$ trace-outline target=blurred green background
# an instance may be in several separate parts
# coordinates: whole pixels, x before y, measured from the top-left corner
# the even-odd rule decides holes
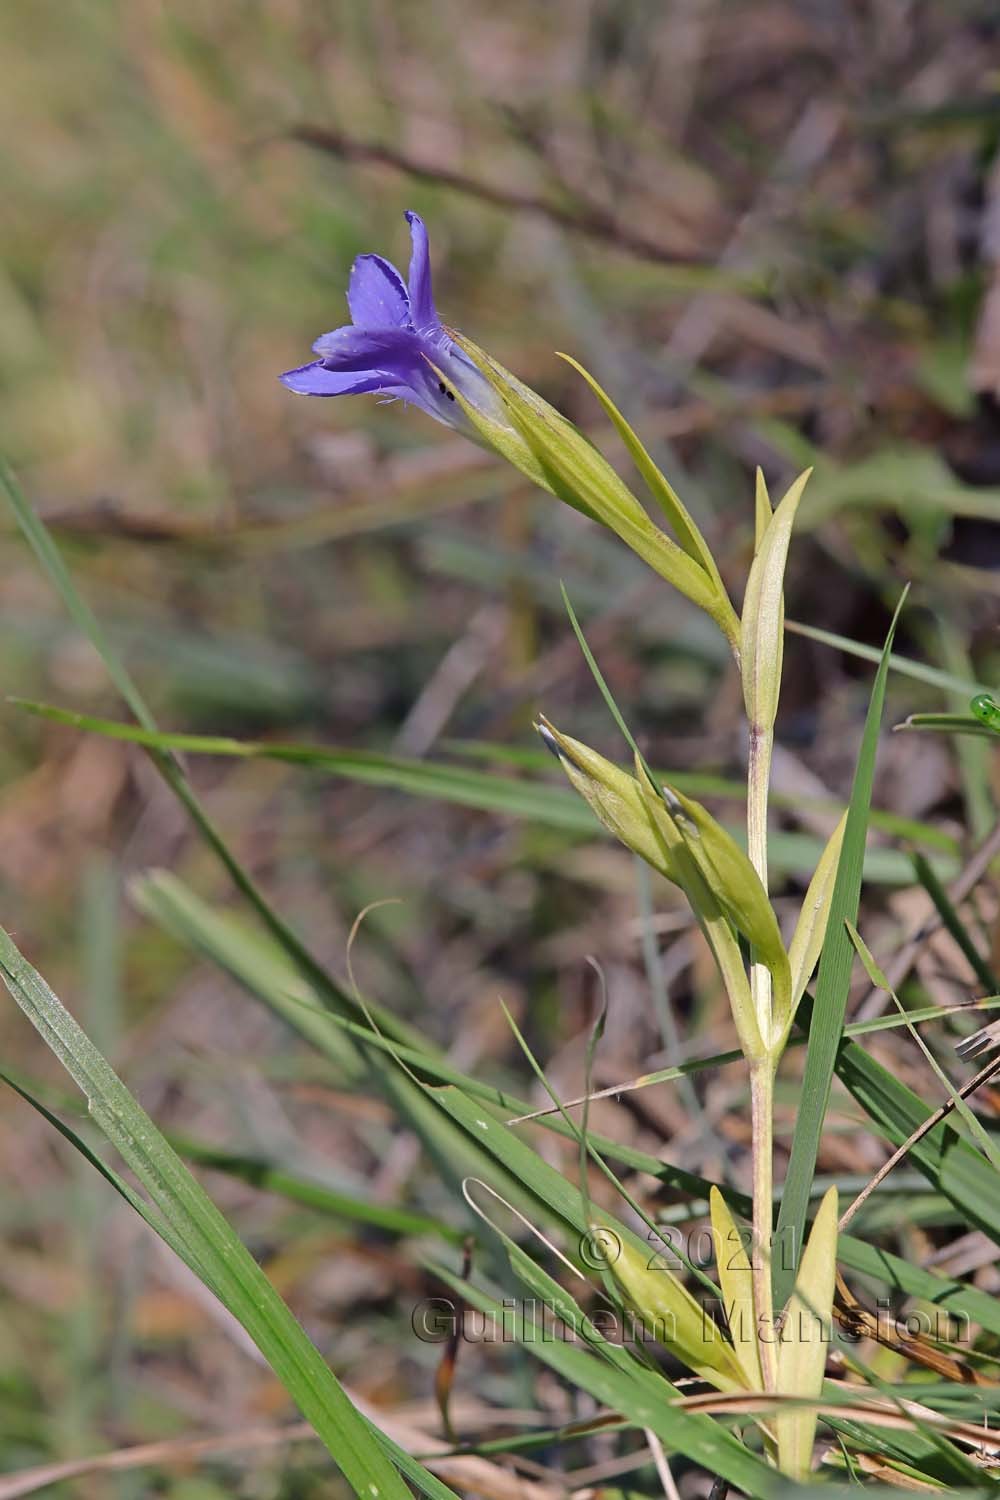
[[[622,748],[566,622],[561,579],[647,756],[658,766],[739,783],[740,690],[713,630],[609,537],[421,414],[361,397],[320,403],[290,396],[275,378],[346,317],[345,282],[354,255],[373,249],[406,266],[406,207],[428,220],[441,312],[619,455],[584,385],[553,351],[571,352],[614,394],[707,532],[737,598],[751,554],[754,465],[779,489],[802,464],[816,464],[789,569],[788,618],[877,647],[904,581],[913,583],[898,650],[966,680],[1000,683],[1000,20],[986,1],[798,4],[747,0],[422,0],[34,0],[0,10],[0,331],[3,447],[165,727],[259,739],[299,740],[527,776],[535,765],[534,712],[615,756]],[[663,996],[689,1050],[726,1045],[726,1015],[680,907],[639,885],[629,856],[599,839],[273,763],[193,759],[189,769],[217,823],[276,906],[338,972],[357,912],[376,899],[355,955],[366,990],[428,1030],[467,1069],[523,1071],[496,1000],[509,1003],[562,1088],[578,1089],[600,958],[615,1020],[597,1081],[627,1078],[676,1046]],[[228,884],[139,750],[35,720],[7,705],[0,735],[0,879],[4,923],[106,1048],[161,1124],[300,1168],[341,1189],[462,1219],[382,1101],[352,1096],[274,1020],[134,910],[127,882],[152,866],[169,867],[221,908],[235,904]],[[12,1471],[130,1444],[242,1429],[287,1414],[283,1395],[222,1317],[39,1120],[13,1097],[0,1097],[0,1468]],[[422,1273],[395,1241],[211,1174],[211,1188],[350,1384],[428,1424],[436,1354],[408,1332]],[[797,634],[789,638],[776,776],[776,892],[795,897],[850,780],[872,669],[852,654]],[[997,772],[989,745],[897,736],[884,744],[875,799],[885,818],[872,855],[868,941],[892,941],[916,909],[901,831],[949,872],[995,821]],[[0,533],[0,603],[5,691],[119,719],[124,709],[7,521]],[[310,1445],[73,1480],[66,1495],[314,1496],[334,1483]],[[740,1085],[718,1075],[700,1097],[607,1104],[603,1125],[703,1170],[742,1151]],[[5,1063],[58,1086],[55,1068],[9,1003],[0,1012]],[[468,1351],[469,1391],[518,1404],[504,1360]],[[953,705],[938,687],[895,677],[888,717]],[[920,976],[935,1001],[962,993],[962,968],[949,953]],[[846,1119],[825,1167],[863,1174],[868,1165]],[[739,797],[717,785],[716,808],[737,821]]]

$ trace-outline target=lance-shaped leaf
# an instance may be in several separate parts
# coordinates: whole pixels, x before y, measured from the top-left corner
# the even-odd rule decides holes
[[[791,977],[790,1011],[786,1021],[789,1026],[821,953],[826,933],[846,821],[846,812],[841,818],[825,846],[806,892],[788,952]]]
[[[711,550],[687,509],[663,473],[653,460],[634,430],[605,391],[591,374],[570,355],[560,354],[587,382],[620,436],[635,466],[669,523],[680,546],[713,580],[722,597],[726,592]]]
[[[637,760],[637,783],[641,788],[648,819],[658,841],[667,852],[676,882],[685,893],[712,954],[723,981],[743,1051],[747,1058],[760,1059],[766,1051],[759,1027],[742,954],[731,923],[705,876],[673,822],[665,813],[662,803],[649,789],[647,773]]]
[[[782,671],[784,618],[783,581],[792,528],[800,500],[811,470],[807,470],[794,481],[767,524],[758,546],[750,572],[743,607],[741,629],[741,664],[745,705],[752,732],[770,735],[776,716]],[[757,529],[763,521],[766,493],[759,479],[757,495]]]
[[[749,1389],[762,1390],[763,1384],[757,1337],[757,1323],[753,1293],[753,1271],[747,1249],[749,1229],[740,1230],[721,1192],[713,1185],[710,1194],[710,1210],[717,1269],[731,1341],[744,1373],[744,1379]]]
[[[727,594],[710,571],[655,525],[638,500],[591,442],[559,412],[462,334],[451,333],[454,340],[485,376],[502,402],[503,421],[465,401],[460,390],[455,397],[484,444],[495,449],[535,481],[578,510],[609,528],[652,568],[716,621],[736,653],[739,648],[739,623]]]
[[[758,465],[756,472],[755,481],[755,531],[754,554],[758,552],[765,536],[773,514],[772,506],[763,472]]]
[[[836,1267],[838,1204],[837,1190],[831,1187],[822,1200],[803,1254],[793,1292],[782,1319],[777,1368],[777,1390],[782,1394],[819,1402],[832,1329],[832,1309]],[[787,1476],[801,1481],[809,1475],[817,1418],[815,1409],[802,1408],[779,1412],[775,1420],[779,1466]]]
[[[785,1014],[789,1007],[790,985],[789,964],[774,911],[758,875],[744,851],[702,805],[666,784],[656,789],[644,778],[646,799],[663,810],[726,916],[753,947],[757,959],[766,965],[772,976],[777,1014]]]
[[[641,1321],[643,1338],[651,1336],[678,1355],[689,1368],[722,1390],[737,1390],[745,1387],[745,1375],[735,1352],[710,1315],[709,1310],[698,1303],[669,1269],[665,1257],[637,1238],[621,1233],[621,1225],[612,1230],[615,1236],[615,1254],[607,1256],[607,1267],[613,1279]],[[606,1226],[595,1221],[592,1231],[604,1231]]]

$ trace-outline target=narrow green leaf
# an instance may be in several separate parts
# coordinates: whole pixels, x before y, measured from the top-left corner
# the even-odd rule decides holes
[[[573,367],[588,384],[617,430],[637,470],[666,517],[680,544],[692,559],[699,563],[715,584],[722,598],[727,597],[711,550],[686,508],[633,429],[607,394],[592,375],[570,355],[561,352],[560,357]],[[735,629],[736,623],[734,611],[733,625]]]
[[[534,1257],[526,1251],[494,1222],[490,1221],[490,1227],[503,1245],[512,1269],[537,1300],[537,1306],[564,1323],[574,1335],[604,1357],[608,1362],[631,1377],[642,1378],[634,1355],[621,1343],[605,1338],[566,1288],[549,1275]]]
[[[956,1129],[954,1118],[945,1117],[910,1147],[907,1160],[927,1177],[928,1181],[953,1203],[963,1217],[1000,1246],[1000,1198],[997,1171]],[[934,1112],[925,1102],[856,1043],[844,1040],[837,1057],[837,1075],[887,1140],[897,1147],[909,1138]]]
[[[916,876],[932,900],[945,928],[956,942],[982,985],[988,993],[996,993],[1000,988],[1000,983],[988,963],[981,955],[969,932],[930,863],[921,853],[915,852],[912,857]]]
[[[152,762],[244,897],[304,975],[319,991],[325,1004],[336,1010],[358,1010],[354,995],[324,970],[291,928],[270,905],[246,869],[238,862],[198,799],[174,753],[149,741]],[[134,682],[108,642],[97,618],[77,590],[47,529],[28,502],[8,465],[0,458],[0,486],[5,491],[22,532],[75,623],[97,651],[110,678],[140,724],[143,736],[157,735],[155,720]],[[396,1017],[373,1006],[380,1023],[390,1035],[401,1034]]]
[[[552,407],[468,339],[461,336],[457,341],[486,377],[501,400],[510,431],[523,443],[543,476],[541,484],[566,503],[609,528],[662,577],[713,618],[734,648],[738,646],[737,620],[727,595],[721,598],[712,578],[689,554],[653,523],[639,502],[591,442]],[[463,409],[486,443],[503,451],[497,439],[497,424],[462,401]],[[514,455],[504,453],[527,473],[532,471]]]
[[[890,654],[889,670],[947,691],[955,691],[965,694],[988,691],[987,686],[908,658]],[[879,649],[832,632],[796,621],[786,621],[786,630],[874,664],[880,664],[882,654]]]
[[[43,571],[49,578],[81,633],[94,645],[114,685],[141,725],[148,730],[155,730],[156,725],[141,695],[110,645],[95,615],[77,591],[60,553],[49,532],[28,501],[6,459],[0,456],[0,484],[5,492],[19,526]]]
[[[781,1307],[789,1295],[802,1246],[808,1202],[838,1048],[842,1036],[854,951],[844,924],[856,920],[862,877],[868,815],[891,646],[906,594],[905,590],[892,619],[874,684],[854,779],[830,906],[826,939],[820,959],[801,1098],[776,1233],[780,1252],[772,1256],[776,1304]]]
[[[85,1095],[91,1116],[135,1173],[170,1231],[164,1236],[240,1322],[335,1459],[357,1495],[365,1500],[408,1500],[407,1488],[319,1353],[237,1236],[118,1077],[40,976],[21,955],[6,933],[0,928],[0,976],[14,1000]]]
[[[706,1415],[686,1412],[671,1403],[676,1390],[662,1377],[637,1366],[633,1374],[615,1368],[594,1352],[558,1338],[546,1337],[529,1304],[520,1299],[512,1313],[500,1301],[455,1277],[446,1267],[434,1266],[434,1270],[457,1294],[465,1297],[473,1306],[497,1320],[497,1326],[509,1327],[514,1338],[567,1382],[589,1393],[601,1406],[620,1413],[638,1428],[652,1430],[669,1451],[681,1453],[710,1473],[719,1475],[754,1500],[786,1500],[787,1488],[781,1477],[734,1435]]]
[[[858,931],[849,921],[846,928],[873,986],[883,989],[891,998],[909,1031],[973,1138],[978,1141],[984,1154],[991,1162],[995,1171],[1000,1172],[1000,1153],[986,1130],[962,1096],[958,1093],[915,1027],[908,1019],[905,1008]]]
[[[324,1007],[315,987],[307,981],[275,941],[243,921],[229,916],[200,899],[169,871],[152,870],[133,880],[129,888],[134,907],[193,950],[207,955],[271,1008],[334,1063],[346,1081],[359,1082],[366,1072],[363,1057],[351,1039]]]
[[[174,1232],[168,1220],[92,1149],[84,1137],[50,1110],[38,1096],[23,1083],[4,1071],[0,1071],[0,1078],[39,1114],[67,1141],[143,1219],[185,1263],[192,1264],[189,1250]],[[203,1269],[201,1273],[206,1285],[210,1284],[209,1273]]]
[[[220,1147],[185,1136],[169,1133],[165,1137],[176,1152],[187,1160],[223,1173],[265,1192],[269,1192],[327,1215],[351,1223],[370,1226],[400,1236],[432,1236],[447,1243],[460,1244],[466,1232],[429,1216],[403,1207],[382,1203],[356,1193],[344,1192],[261,1156]]]
[[[320,992],[306,984],[286,953],[242,924],[217,912],[169,873],[160,871],[133,882],[132,893],[137,906],[180,941],[212,958],[324,1055],[343,1068],[350,1083],[356,1087],[366,1082],[383,1094],[421,1140],[440,1173],[458,1194],[464,1177],[481,1176],[525,1213],[544,1216],[546,1206],[527,1194],[518,1181],[483,1153],[474,1137],[450,1124],[416,1073],[463,1082],[465,1077],[434,1057],[421,1046],[413,1047],[373,1031],[367,1021],[362,1025],[324,1009]],[[496,1091],[496,1105],[515,1113],[523,1104]]]
[[[0,1079],[9,1085],[80,1153],[83,1157],[191,1269],[215,1295],[220,1296],[213,1284],[210,1270],[197,1264],[189,1249],[173,1231],[169,1222],[152,1207],[117,1173],[92,1150],[82,1136],[55,1115],[31,1092],[15,1079],[0,1070]],[[430,1500],[454,1500],[453,1492],[410,1455],[369,1424],[372,1436],[385,1451],[399,1470]]]
[[[564,585],[560,583],[561,594],[566,611],[579,646],[593,678],[610,713],[630,749],[646,770],[651,775],[624,717],[610,689],[590,648]]]
[[[883,1248],[846,1234],[838,1237],[838,1260],[847,1269],[872,1278],[902,1294],[917,1297],[954,1317],[959,1323],[978,1324],[991,1333],[1000,1336],[1000,1299],[971,1285],[953,1280],[917,1265]],[[963,1330],[959,1327],[954,1342],[968,1342],[971,1336],[968,1326]]]
[[[505,1017],[535,1076],[548,1095],[571,1136],[578,1141],[579,1189],[583,1221],[602,1232],[604,1227],[595,1222],[592,1210],[587,1162],[593,1161],[613,1189],[629,1207],[638,1221],[644,1224],[653,1243],[660,1237],[654,1221],[622,1180],[614,1172],[605,1160],[590,1134],[588,1122],[588,1106],[585,1101],[580,1125],[574,1121],[553,1087],[509,1010],[504,1006]],[[679,1247],[676,1257],[714,1299],[718,1290],[701,1268]],[[590,1052],[604,1026],[605,1012],[604,1007],[592,1032],[588,1050],[587,1069],[590,1065]],[[602,1267],[602,1278],[606,1291],[609,1286],[609,1272]]]
[[[852,943],[862,963],[871,984],[876,987],[890,993],[892,988],[886,975],[877,962],[855,926],[850,920],[845,920],[845,926]]]
[[[971,716],[954,713],[913,713],[894,727],[894,732],[919,731],[966,735],[983,738],[996,739],[997,732],[994,728]]]
[[[153,749],[285,761],[321,770],[361,784],[389,787],[414,795],[527,820],[574,836],[593,833],[593,821],[578,796],[548,783],[517,779],[458,766],[414,760],[369,751],[269,742],[247,742],[218,737],[152,731],[48,705],[15,699],[19,707],[45,718],[122,741],[141,744]],[[810,875],[823,848],[813,836],[775,829],[771,835],[769,856],[773,868],[785,874]],[[882,813],[874,821],[888,833],[930,844],[944,851],[936,866],[944,879],[957,874],[956,844],[931,828]],[[896,849],[877,847],[866,853],[866,879],[882,884],[901,885],[909,883],[912,868],[906,856]],[[708,794],[736,795],[735,788],[697,776],[678,774],[672,784]],[[387,1031],[398,1034],[401,1023],[373,1007]],[[217,833],[208,841],[231,872],[232,856],[219,850]],[[287,937],[282,937],[273,914],[266,924],[287,948]],[[495,746],[492,753],[501,759],[512,755]],[[264,900],[258,891],[252,905]],[[340,992],[345,1004],[354,1000]],[[186,794],[180,799],[189,807]],[[327,986],[335,982],[326,975]]]

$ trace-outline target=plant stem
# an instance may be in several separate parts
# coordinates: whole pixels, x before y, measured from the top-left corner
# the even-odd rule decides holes
[[[752,1274],[760,1366],[765,1390],[776,1389],[776,1355],[771,1263],[771,1245],[773,1222],[773,1097],[776,1065],[773,1042],[771,974],[763,964],[752,961],[750,977],[753,1003],[766,1056],[751,1062],[750,1076],[752,1116],[753,1204]],[[767,810],[774,732],[751,722],[748,763],[747,822],[749,858],[767,891]]]
[[[768,884],[767,817],[773,739],[773,732],[751,723],[748,763],[747,819],[748,855],[766,893]],[[771,975],[763,964],[752,962],[750,975],[752,996],[759,1030],[766,1048],[770,1049],[772,1036],[771,991]]]
[[[771,1244],[773,1221],[773,1101],[775,1070],[774,1061],[769,1057],[751,1064],[750,1080],[752,1117],[753,1197],[752,1276],[760,1366],[765,1390],[776,1389],[776,1350],[771,1268]]]

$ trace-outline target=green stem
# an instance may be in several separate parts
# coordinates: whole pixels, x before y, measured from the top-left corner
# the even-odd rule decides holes
[[[748,854],[766,893],[768,883],[767,814],[773,740],[773,732],[751,724],[748,765],[747,821]],[[759,1030],[766,1048],[770,1049],[772,1041],[772,1009],[771,976],[765,965],[752,961],[750,975],[752,996]]]
[[[772,1060],[768,1058],[752,1064],[750,1077],[752,1117],[753,1195],[752,1276],[760,1368],[765,1390],[776,1389],[776,1349],[771,1269],[771,1243],[773,1224],[773,1103],[775,1068]]]
[[[760,1366],[765,1390],[776,1389],[776,1353],[771,1264],[771,1243],[773,1223],[773,1101],[776,1060],[773,1033],[771,974],[763,964],[752,961],[750,977],[753,1004],[766,1056],[751,1061],[750,1074],[752,1117],[753,1194],[753,1245],[752,1274]],[[749,858],[767,891],[767,811],[774,731],[751,723],[748,765],[747,821]]]

